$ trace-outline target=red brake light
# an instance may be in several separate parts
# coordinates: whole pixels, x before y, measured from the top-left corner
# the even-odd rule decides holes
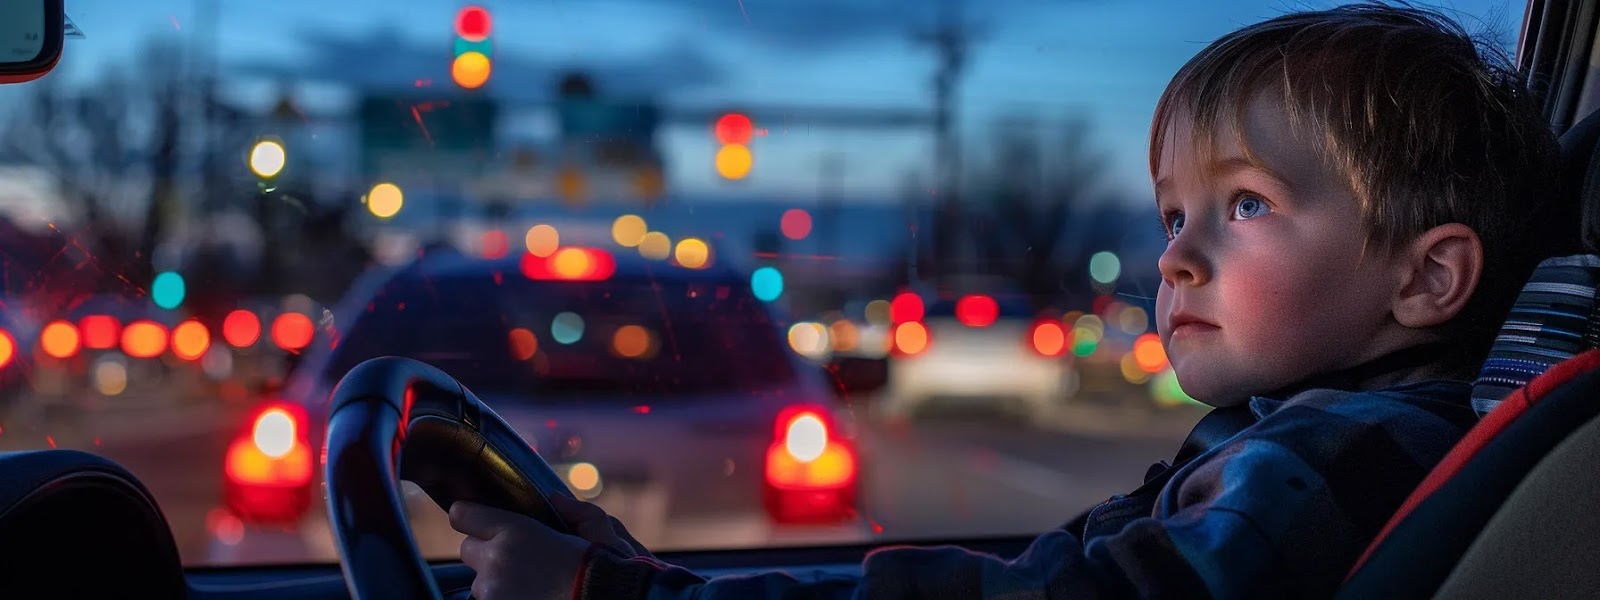
[[[1027,342],[1035,351],[1046,357],[1058,357],[1064,355],[1067,348],[1067,333],[1062,324],[1054,320],[1040,320],[1031,328]]]
[[[925,313],[924,303],[920,296],[911,292],[903,292],[895,297],[891,302],[890,309],[891,323],[900,323],[923,320]]]
[[[252,346],[258,341],[261,333],[261,321],[254,313],[244,309],[238,309],[229,313],[225,318],[223,324],[223,337],[231,345],[241,348]]]
[[[767,451],[766,478],[768,483],[779,490],[805,490],[834,489],[847,486],[855,480],[856,463],[853,450],[845,443],[835,437],[830,421],[822,410],[812,408],[792,407],[779,416],[775,440]]]
[[[248,429],[236,438],[229,446],[225,462],[225,472],[230,482],[250,485],[284,487],[302,486],[310,482],[312,474],[312,458],[306,431],[306,417],[304,411],[294,404],[272,403],[255,415]]]
[[[577,281],[602,281],[608,279],[615,273],[616,265],[614,257],[608,252],[600,249],[577,247],[562,247],[547,257],[540,257],[530,253],[524,253],[521,258],[520,268],[525,276],[534,280]]]
[[[985,327],[997,321],[999,309],[997,302],[991,297],[983,295],[968,295],[958,300],[955,310],[958,321],[970,327]]]
[[[315,333],[315,327],[310,318],[303,314],[296,312],[288,312],[280,315],[273,322],[270,334],[274,342],[281,348],[288,351],[298,351],[310,345]]]
[[[827,410],[817,407],[796,406],[784,410],[775,421],[775,436],[766,453],[764,503],[769,514],[778,522],[789,523],[836,522],[855,515],[857,459],[853,448],[845,439],[838,438]]]
[[[11,334],[6,330],[0,329],[0,368],[7,366],[12,360],[16,352],[16,345],[15,340]]]
[[[291,522],[302,517],[309,508],[312,495],[309,489],[313,476],[313,456],[306,429],[307,419],[305,412],[298,405],[274,402],[268,404],[253,416],[247,429],[240,433],[229,445],[224,461],[224,493],[226,503],[233,513],[247,521]]]
[[[99,350],[111,349],[117,346],[121,330],[121,323],[113,317],[105,315],[93,315],[82,318],[79,323],[79,329],[82,335],[82,343],[84,348]]]

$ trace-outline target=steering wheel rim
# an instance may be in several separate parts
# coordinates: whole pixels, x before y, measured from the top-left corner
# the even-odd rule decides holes
[[[447,510],[456,500],[470,500],[528,515],[562,532],[571,531],[548,500],[550,494],[572,495],[558,475],[502,418],[446,372],[418,360],[391,356],[369,359],[350,370],[333,389],[325,447],[324,471],[328,517],[351,598],[443,598],[406,520],[400,480],[416,482],[436,504]]]

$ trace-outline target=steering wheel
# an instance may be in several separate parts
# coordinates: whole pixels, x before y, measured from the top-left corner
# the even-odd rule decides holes
[[[457,500],[469,500],[527,515],[561,532],[571,532],[549,501],[551,494],[573,495],[552,468],[505,421],[450,375],[421,361],[391,356],[372,359],[357,365],[342,378],[333,391],[326,440],[325,474],[328,515],[348,589],[353,599],[443,598],[406,520],[400,480],[413,481],[445,511]]]

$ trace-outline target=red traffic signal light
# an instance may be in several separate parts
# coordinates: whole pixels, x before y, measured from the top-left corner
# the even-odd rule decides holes
[[[737,113],[727,113],[719,118],[714,127],[714,133],[719,142],[723,144],[748,144],[752,138],[754,133],[753,123],[748,116]]]
[[[481,6],[466,6],[458,12],[455,22],[455,29],[458,36],[472,42],[479,42],[487,39],[490,34],[492,26],[492,19],[488,11]]]

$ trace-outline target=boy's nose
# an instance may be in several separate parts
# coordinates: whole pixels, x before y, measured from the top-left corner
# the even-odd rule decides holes
[[[1209,278],[1209,269],[1204,257],[1196,248],[1197,244],[1193,240],[1195,236],[1188,230],[1173,239],[1158,260],[1158,267],[1164,284],[1175,287],[1179,285],[1196,286],[1203,285]]]

